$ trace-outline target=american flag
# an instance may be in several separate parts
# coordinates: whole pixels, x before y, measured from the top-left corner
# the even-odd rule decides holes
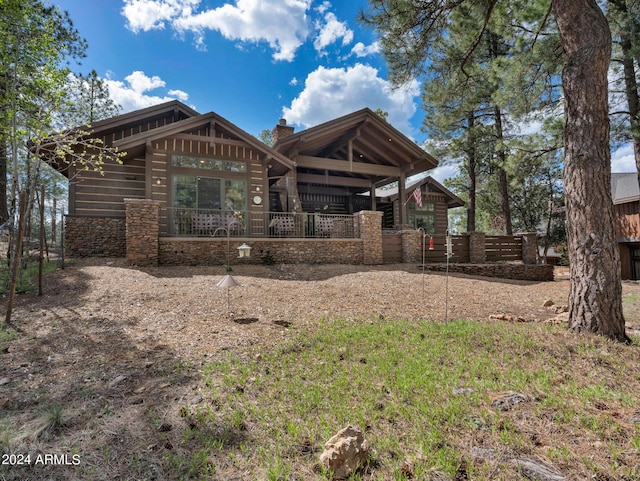
[[[419,207],[422,207],[422,198],[421,187],[419,186],[413,191],[412,195],[416,203]]]

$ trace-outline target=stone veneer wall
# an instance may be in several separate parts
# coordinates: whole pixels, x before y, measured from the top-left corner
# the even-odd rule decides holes
[[[126,210],[126,258],[130,264],[141,266],[149,266],[158,265],[159,227],[159,214],[160,202],[148,199],[124,199]]]
[[[383,264],[382,231],[382,221],[383,213],[376,211],[361,211],[357,213],[359,231],[362,242],[362,263],[368,265]]]
[[[484,232],[468,232],[469,244],[469,261],[472,263],[483,263],[486,261],[485,234]]]
[[[362,264],[363,254],[363,241],[359,239],[276,239],[231,238],[229,242],[229,256],[231,265],[252,264],[260,264],[264,262],[263,257],[268,253],[275,263],[321,263]],[[222,265],[227,264],[227,238],[192,238],[160,237],[159,242],[159,265]],[[250,259],[238,259],[238,247],[245,242],[252,248]]]
[[[93,217],[66,215],[65,220],[65,253],[71,257],[124,257],[126,253],[125,217]]]
[[[519,280],[544,282],[554,280],[554,266],[546,264],[493,263],[491,264],[449,264],[449,272],[463,274]],[[426,268],[427,272],[446,272],[446,263],[444,264],[427,264]]]
[[[526,233],[522,235],[522,259],[524,264],[536,264],[537,262],[538,251],[537,242],[537,233]]]

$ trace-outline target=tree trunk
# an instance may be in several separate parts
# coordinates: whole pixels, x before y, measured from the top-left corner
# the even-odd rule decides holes
[[[495,105],[494,110],[496,137],[498,146],[496,153],[498,163],[497,167],[498,171],[500,198],[501,196],[501,212],[504,219],[504,231],[505,235],[512,235],[513,231],[512,226],[511,213],[508,190],[509,192],[507,174],[505,169],[506,163],[506,155],[503,144],[504,138],[502,124],[502,118],[501,109]]]
[[[2,133],[0,133],[0,225],[5,223],[9,218],[8,208],[7,189],[7,146],[6,141],[2,139]]]
[[[576,331],[591,331],[619,341],[628,341],[622,307],[622,296],[619,254],[614,230],[613,207],[610,188],[611,172],[609,140],[608,91],[607,76],[611,53],[611,33],[606,19],[595,0],[553,0],[553,8],[565,57],[565,65],[562,76],[565,99],[564,104],[566,126],[564,132],[564,178],[569,255],[571,275],[569,299],[569,329]]]
[[[467,136],[468,134],[467,163],[468,177],[469,183],[468,190],[467,213],[467,224],[466,228],[467,232],[475,232],[476,228],[476,190],[477,186],[476,163],[475,134],[474,136],[475,114],[473,111],[468,113]]]

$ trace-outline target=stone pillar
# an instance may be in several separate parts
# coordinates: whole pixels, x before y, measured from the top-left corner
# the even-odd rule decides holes
[[[485,234],[486,233],[480,232],[468,232],[469,246],[469,262],[473,264],[481,264],[486,262]]]
[[[382,219],[383,213],[375,211],[361,211],[357,213],[360,236],[363,242],[363,264],[370,265],[379,264],[383,264],[382,245]]]
[[[537,264],[537,233],[525,233],[521,234],[522,242],[522,260],[524,264]]]
[[[147,199],[124,199],[126,210],[126,258],[129,263],[133,265],[144,266],[157,266],[159,255],[159,202]]]
[[[403,262],[406,263],[422,262],[422,249],[423,235],[422,231],[412,230],[405,230],[401,232],[402,238],[402,254]]]

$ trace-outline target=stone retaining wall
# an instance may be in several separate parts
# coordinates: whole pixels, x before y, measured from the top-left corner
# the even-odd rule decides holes
[[[67,255],[71,257],[126,257],[125,217],[86,217],[67,215],[65,219],[65,250]]]
[[[265,262],[264,257],[268,254],[274,263],[359,264],[363,264],[363,241],[359,239],[273,239],[231,238],[229,244],[229,256],[231,264],[261,264]],[[161,237],[159,241],[159,265],[222,265],[227,264],[227,238],[179,238]],[[251,247],[251,255],[249,259],[238,259],[238,248],[243,242]]]
[[[496,264],[449,264],[449,273],[455,273],[509,279],[541,282],[554,281],[554,269],[552,265],[540,264],[494,263]],[[442,264],[426,264],[426,272],[446,272],[446,263]]]

